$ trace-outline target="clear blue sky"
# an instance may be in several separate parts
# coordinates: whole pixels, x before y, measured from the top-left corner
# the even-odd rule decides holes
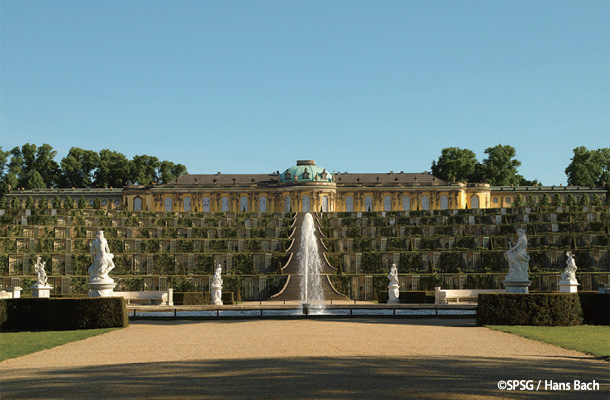
[[[275,1],[67,1],[1,0],[1,79],[0,144],[4,150],[26,143],[51,144],[58,152],[57,162],[74,146],[95,150],[110,148],[128,155],[146,154],[185,164],[191,173],[266,173],[287,168],[298,159],[313,159],[330,170],[355,172],[426,171],[444,147],[471,148],[482,161],[485,149],[502,143],[514,146],[522,166],[518,171],[528,179],[538,179],[547,185],[566,183],[565,171],[575,147],[610,147],[610,2],[606,0],[492,1],[487,0]]]

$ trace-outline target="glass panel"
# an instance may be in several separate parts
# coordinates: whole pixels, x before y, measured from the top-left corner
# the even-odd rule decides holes
[[[228,212],[229,210],[229,198],[227,197],[222,197],[221,202],[221,211],[224,212]]]
[[[402,200],[403,210],[404,211],[409,211],[410,209],[410,197],[408,196],[403,196]]]
[[[391,211],[392,207],[392,201],[390,196],[385,196],[384,199],[384,211]]]
[[[185,197],[184,200],[184,211],[187,212],[191,211],[191,198],[189,197]]]
[[[259,200],[259,212],[267,212],[267,198],[265,197],[261,197]]]
[[[448,196],[446,195],[442,195],[440,199],[440,205],[441,209],[448,209]]]
[[[142,199],[138,197],[135,197],[133,203],[133,209],[138,211],[142,210]]]
[[[422,196],[421,205],[421,209],[424,210],[429,210],[430,208],[429,197],[428,195],[424,195]]]
[[[302,212],[310,212],[311,204],[310,198],[308,195],[304,195],[302,198]]]
[[[373,211],[373,200],[371,196],[366,196],[365,199],[365,210],[363,211]]]
[[[347,212],[353,212],[354,210],[354,200],[353,196],[347,196],[346,198],[346,202],[345,207]]]
[[[289,196],[286,196],[284,199],[284,211],[285,213],[290,212],[291,208],[291,200]]]
[[[165,200],[164,205],[165,203],[165,211],[172,211],[173,201],[172,197],[170,196],[168,197],[166,197]]]
[[[203,212],[210,212],[210,198],[208,197],[204,197],[202,201],[202,208]]]
[[[248,210],[248,201],[247,197],[241,197],[240,200],[240,211],[243,212],[247,212]]]
[[[328,212],[329,210],[329,205],[328,196],[324,195],[322,197],[322,212]]]

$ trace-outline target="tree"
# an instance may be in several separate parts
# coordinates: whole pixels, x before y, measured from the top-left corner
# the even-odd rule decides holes
[[[10,155],[10,151],[3,151],[1,145],[0,148],[0,180],[4,179],[6,172],[6,168],[8,165],[8,159]]]
[[[568,184],[575,186],[602,186],[607,185],[610,180],[610,148],[603,148],[595,150],[589,150],[583,146],[573,149],[574,156],[571,158],[571,162],[565,170],[567,177]]]
[[[21,208],[21,204],[17,197],[12,197],[10,206],[11,210],[18,210]]]
[[[94,186],[102,188],[107,187],[122,187],[126,185],[129,180],[129,173],[130,163],[123,153],[106,149],[104,149],[99,152],[99,165],[94,174]]]
[[[0,209],[6,210],[8,207],[8,202],[6,196],[2,196],[1,198],[0,196]]]
[[[46,187],[45,183],[42,177],[39,172],[35,170],[32,170],[26,174],[24,186],[27,189],[45,189]]]
[[[71,197],[69,196],[67,196],[64,201],[64,205],[63,203],[64,209],[69,210],[73,209],[73,201]]]
[[[559,207],[562,205],[562,201],[561,197],[557,192],[553,197],[553,203],[552,203],[554,207]]]
[[[57,185],[60,178],[60,168],[58,164],[54,159],[57,153],[49,144],[44,144],[38,148],[33,166],[33,170],[37,171],[41,175],[42,179],[46,186],[44,187],[53,187]]]
[[[542,197],[540,201],[540,206],[543,207],[548,207],[550,204],[550,199],[548,194],[546,192]]]
[[[77,204],[78,209],[85,209],[87,207],[87,203],[85,198],[83,197],[85,196],[81,196],[78,201]]]
[[[4,176],[4,178],[0,184],[0,194],[5,195],[6,193],[7,195],[10,190],[15,190],[18,186],[18,181],[16,175],[12,172],[10,172]]]
[[[592,205],[597,206],[601,206],[602,204],[601,200],[598,194],[597,193],[593,195],[592,201]]]
[[[533,195],[529,195],[528,197],[527,195],[527,206],[531,208],[535,208],[536,206],[536,200]]]
[[[35,209],[35,203],[32,196],[28,196],[26,200],[26,209],[32,210]]]
[[[516,155],[516,150],[511,146],[502,144],[485,149],[485,153],[489,156],[482,161],[484,177],[491,186],[503,186],[518,185],[522,178],[518,173],[517,168],[521,165],[520,161],[513,159]]]
[[[576,202],[574,197],[572,193],[569,193],[567,197],[566,202],[567,206],[572,206],[576,205]]]
[[[43,196],[39,198],[38,205],[41,210],[46,210],[48,207],[48,201],[46,196]]]
[[[156,157],[145,155],[136,155],[131,162],[130,173],[131,177],[130,178],[132,184],[147,185],[158,180],[157,171],[161,165],[158,158]]]
[[[166,161],[162,161],[159,168],[158,176],[162,184],[168,183],[174,180],[187,173],[188,173],[185,166],[181,164],[175,164],[172,162]]]
[[[88,188],[93,186],[94,173],[99,164],[99,155],[97,152],[90,150],[86,150],[76,147],[72,147],[69,152],[68,155],[61,160],[61,186],[66,187]]]
[[[100,209],[101,207],[101,202],[99,198],[95,198],[93,201],[93,208],[96,209]]]
[[[588,206],[590,202],[590,199],[587,193],[585,193],[580,197],[579,204],[581,206]]]
[[[56,195],[52,201],[52,206],[54,209],[58,209],[61,208],[61,201],[60,197]]]
[[[524,204],[524,200],[522,195],[521,194],[517,194],[517,195],[515,198],[514,207],[519,208],[517,207],[522,207]]]
[[[441,154],[438,161],[433,161],[431,166],[432,174],[438,178],[448,182],[457,181],[461,181],[466,182],[471,181],[475,174],[475,170],[478,163],[475,153],[468,149],[462,149],[455,147],[451,147],[442,149]]]

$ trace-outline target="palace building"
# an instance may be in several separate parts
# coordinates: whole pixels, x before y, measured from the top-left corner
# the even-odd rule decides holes
[[[74,189],[14,190],[9,193],[9,197],[17,197],[23,205],[29,195],[35,200],[45,195],[49,200],[58,195],[62,201],[69,195],[75,203],[82,195],[90,208],[98,198],[102,208],[160,212],[313,212],[350,212],[504,208],[512,207],[517,196],[521,195],[524,200],[531,196],[538,204],[545,193],[552,199],[558,195],[564,205],[571,194],[577,202],[582,195],[596,196],[605,202],[606,190],[598,187],[548,186],[516,187],[493,187],[485,183],[445,182],[427,172],[415,173],[394,172],[368,173],[331,172],[310,160],[301,160],[281,173],[259,174],[188,174],[166,184],[138,185],[127,186],[121,189]]]

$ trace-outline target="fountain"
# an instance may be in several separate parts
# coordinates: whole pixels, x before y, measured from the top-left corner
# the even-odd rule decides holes
[[[308,314],[310,308],[324,309],[324,293],[322,283],[323,264],[319,258],[317,238],[315,234],[315,227],[313,218],[311,214],[307,213],[304,218],[302,229],[302,239],[298,254],[299,262],[299,269],[298,273],[301,277],[300,296],[304,314]]]

